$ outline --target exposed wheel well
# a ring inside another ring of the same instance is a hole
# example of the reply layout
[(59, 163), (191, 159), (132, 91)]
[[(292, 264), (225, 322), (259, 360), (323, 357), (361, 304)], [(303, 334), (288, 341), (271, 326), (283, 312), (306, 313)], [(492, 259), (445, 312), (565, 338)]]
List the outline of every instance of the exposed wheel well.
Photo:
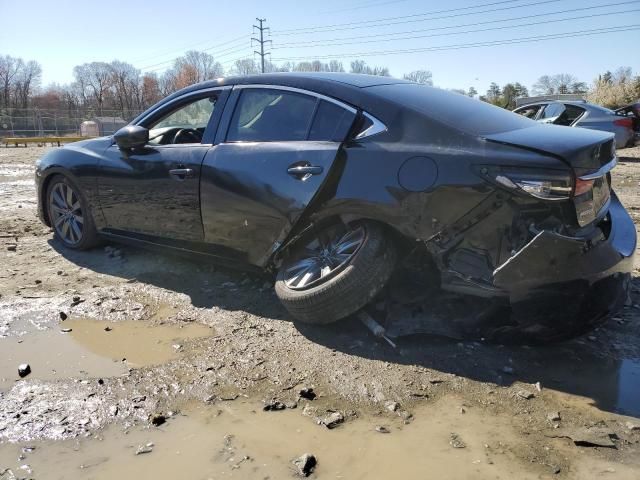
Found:
[(42, 183), (40, 191), (40, 201), (42, 206), (43, 214), (43, 221), (47, 226), (51, 227), (51, 224), (48, 211), (47, 192), (50, 184), (53, 178), (58, 175), (63, 176), (63, 174), (55, 172), (50, 174), (46, 176)]
[(311, 231), (321, 229), (335, 223), (350, 223), (358, 221), (365, 221), (373, 223), (381, 227), (386, 234), (390, 237), (394, 245), (398, 247), (400, 261), (405, 255), (399, 252), (411, 253), (415, 248), (417, 242), (407, 237), (391, 225), (382, 221), (376, 219), (364, 217), (358, 217), (351, 215), (333, 215), (310, 222), (292, 232), (283, 247), (278, 250), (269, 263), (271, 268), (278, 268), (284, 255), (303, 237)]

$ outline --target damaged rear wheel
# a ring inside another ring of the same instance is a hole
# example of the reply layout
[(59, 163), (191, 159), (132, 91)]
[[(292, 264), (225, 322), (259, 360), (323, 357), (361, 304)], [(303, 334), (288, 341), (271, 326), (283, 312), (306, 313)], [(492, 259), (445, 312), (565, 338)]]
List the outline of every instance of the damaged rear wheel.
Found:
[(313, 324), (326, 324), (334, 322), (354, 313), (367, 304), (386, 284), (395, 266), (396, 260), (396, 251), (392, 241), (377, 224), (364, 222), (350, 225), (336, 224), (322, 230), (311, 238), (303, 239), (284, 261), (279, 271), (275, 287), (276, 294), (290, 313), (301, 322)]

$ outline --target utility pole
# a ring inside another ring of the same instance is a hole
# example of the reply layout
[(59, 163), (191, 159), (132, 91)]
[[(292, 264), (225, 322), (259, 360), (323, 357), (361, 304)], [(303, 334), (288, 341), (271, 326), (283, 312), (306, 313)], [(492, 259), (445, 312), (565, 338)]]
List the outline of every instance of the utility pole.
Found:
[(264, 40), (264, 32), (270, 30), (269, 27), (264, 27), (263, 24), (267, 20), (265, 19), (256, 18), (256, 19), (260, 26), (254, 25), (254, 33), (256, 28), (259, 32), (259, 39), (251, 37), (252, 45), (254, 41), (259, 43), (260, 47), (260, 51), (255, 51), (253, 52), (261, 57), (261, 72), (265, 74), (265, 56), (270, 54), (269, 52), (265, 53), (264, 47), (266, 43), (272, 43), (272, 40)]

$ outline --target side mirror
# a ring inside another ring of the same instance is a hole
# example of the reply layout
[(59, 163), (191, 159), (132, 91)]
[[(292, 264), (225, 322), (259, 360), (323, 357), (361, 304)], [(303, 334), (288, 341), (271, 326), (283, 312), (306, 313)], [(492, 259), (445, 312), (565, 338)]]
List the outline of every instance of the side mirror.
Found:
[(114, 140), (120, 149), (126, 150), (138, 148), (143, 146), (149, 141), (149, 130), (143, 127), (134, 125), (128, 125), (118, 130), (114, 135)]

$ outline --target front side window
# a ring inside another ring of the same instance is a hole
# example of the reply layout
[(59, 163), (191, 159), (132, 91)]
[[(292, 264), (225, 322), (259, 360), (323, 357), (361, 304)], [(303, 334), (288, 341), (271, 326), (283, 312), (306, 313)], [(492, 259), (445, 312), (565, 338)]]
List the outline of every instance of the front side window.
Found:
[(157, 145), (193, 143), (200, 143), (211, 116), (215, 108), (217, 100), (217, 96), (213, 95), (195, 100), (189, 103), (180, 106), (153, 123), (149, 128), (149, 143)]
[(291, 141), (306, 140), (313, 115), (315, 110), (317, 99), (307, 95), (287, 91), (264, 89), (243, 89), (233, 115), (227, 136), (227, 142), (248, 141), (252, 142)]

